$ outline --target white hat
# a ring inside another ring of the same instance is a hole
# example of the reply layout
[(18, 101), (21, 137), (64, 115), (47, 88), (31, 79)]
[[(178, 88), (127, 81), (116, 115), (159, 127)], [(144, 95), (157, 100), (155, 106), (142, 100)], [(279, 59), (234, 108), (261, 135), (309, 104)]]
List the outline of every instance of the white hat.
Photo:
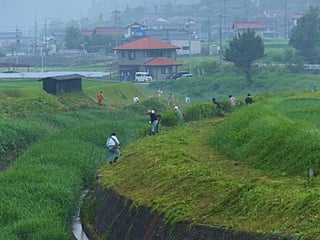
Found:
[(175, 106), (174, 109), (177, 110), (178, 108), (178, 106)]
[(151, 110), (151, 113), (155, 113), (155, 110)]

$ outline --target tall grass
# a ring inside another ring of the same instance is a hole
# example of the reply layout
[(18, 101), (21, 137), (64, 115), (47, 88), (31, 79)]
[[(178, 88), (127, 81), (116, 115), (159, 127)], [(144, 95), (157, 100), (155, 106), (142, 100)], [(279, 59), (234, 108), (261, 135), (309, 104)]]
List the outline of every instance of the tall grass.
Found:
[[(123, 148), (135, 138), (141, 136), (142, 128), (146, 123), (141, 120), (141, 116), (125, 111), (112, 111), (92, 110), (58, 114), (57, 116), (41, 115), (39, 119), (40, 123), (35, 127), (41, 130), (41, 126), (51, 126), (47, 130), (50, 137), (38, 136), (43, 141), (36, 143), (30, 138), (28, 144), (33, 143), (18, 160), (11, 165), (10, 171), (0, 173), (0, 239), (30, 239), (34, 240), (53, 239), (71, 239), (70, 223), (77, 205), (78, 199), (83, 189), (92, 185), (96, 178), (98, 168), (106, 162), (107, 154), (105, 143), (107, 136), (112, 132), (117, 132)], [(13, 136), (18, 137), (11, 142), (18, 144), (25, 142), (18, 138), (24, 136), (25, 132), (18, 129)], [(19, 120), (19, 122), (34, 123), (36, 116), (31, 119)], [(47, 121), (49, 119), (55, 121)]]
[[(279, 103), (277, 110), (271, 109), (262, 104), (246, 107), (235, 113), (229, 118), (217, 127), (215, 134), (211, 138), (212, 144), (219, 147), (219, 148), (233, 158), (246, 163), (253, 167), (270, 173), (283, 175), (300, 176), (306, 177), (310, 168), (314, 169), (319, 174), (320, 168), (319, 162), (320, 156), (320, 151), (318, 143), (320, 140), (320, 134), (319, 129), (314, 128), (308, 121), (303, 121), (295, 116), (295, 121), (284, 115), (279, 109), (282, 107), (288, 107), (287, 100), (283, 103)], [(313, 107), (313, 100), (308, 103), (301, 104), (300, 110), (304, 111), (305, 104), (310, 104), (309, 107)], [(300, 102), (295, 98), (294, 103)]]

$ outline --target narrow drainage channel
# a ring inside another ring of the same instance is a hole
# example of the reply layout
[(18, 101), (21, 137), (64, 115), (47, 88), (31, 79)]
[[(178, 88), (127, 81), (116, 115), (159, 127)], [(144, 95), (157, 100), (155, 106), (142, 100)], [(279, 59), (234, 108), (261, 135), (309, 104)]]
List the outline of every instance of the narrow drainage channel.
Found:
[(89, 191), (90, 190), (85, 190), (81, 195), (79, 201), (78, 209), (77, 209), (76, 213), (73, 218), (72, 229), (73, 234), (75, 238), (75, 239), (80, 240), (90, 240), (87, 236), (85, 232), (83, 231), (81, 222), (80, 217), (80, 206), (82, 201)]

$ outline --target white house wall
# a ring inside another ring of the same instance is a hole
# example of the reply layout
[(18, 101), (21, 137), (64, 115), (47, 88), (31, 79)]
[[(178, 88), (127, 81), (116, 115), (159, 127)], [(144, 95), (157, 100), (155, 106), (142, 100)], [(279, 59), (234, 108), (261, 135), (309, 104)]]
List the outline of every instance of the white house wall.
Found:
[[(177, 50), (177, 55), (189, 55), (189, 40), (173, 40), (172, 39), (171, 44), (181, 47), (182, 48)], [(191, 47), (191, 55), (196, 55), (201, 54), (201, 44), (200, 40), (192, 40), (190, 41)]]

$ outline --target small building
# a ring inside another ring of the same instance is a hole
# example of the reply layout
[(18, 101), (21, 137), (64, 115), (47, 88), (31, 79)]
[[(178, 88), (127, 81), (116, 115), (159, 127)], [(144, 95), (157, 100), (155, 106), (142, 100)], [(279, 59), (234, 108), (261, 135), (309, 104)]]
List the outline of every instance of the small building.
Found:
[(263, 33), (265, 30), (265, 26), (263, 22), (236, 22), (233, 24), (233, 28), (236, 32), (236, 34), (240, 33), (241, 34), (246, 31), (248, 30), (252, 30), (255, 31), (256, 34), (263, 38)]
[(38, 81), (43, 81), (43, 90), (51, 94), (58, 95), (64, 93), (74, 92), (78, 91), (82, 91), (82, 77), (84, 76), (77, 74), (71, 74), (69, 75), (51, 76), (43, 78)]
[(134, 80), (135, 72), (147, 72), (152, 75), (154, 79), (165, 79), (165, 77), (173, 72), (177, 71), (178, 66), (182, 64), (177, 62), (177, 49), (180, 49), (180, 47), (170, 43), (164, 42), (151, 38), (146, 37), (128, 43), (115, 48), (117, 52), (118, 60), (119, 73), (121, 77), (121, 80)]

